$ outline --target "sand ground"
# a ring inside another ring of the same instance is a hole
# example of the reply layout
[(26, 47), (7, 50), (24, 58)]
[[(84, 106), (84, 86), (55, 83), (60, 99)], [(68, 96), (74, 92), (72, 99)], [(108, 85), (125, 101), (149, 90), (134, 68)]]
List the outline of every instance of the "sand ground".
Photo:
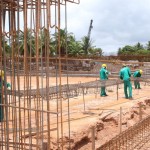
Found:
[[(113, 86), (107, 87), (107, 92), (108, 96), (106, 97), (100, 97), (99, 91), (95, 92), (94, 89), (90, 89), (87, 94), (83, 95), (84, 94), (81, 94), (77, 97), (70, 98), (68, 99), (64, 99), (60, 98), (59, 100), (55, 99), (54, 99), (49, 102), (50, 104), (50, 111), (55, 112), (59, 112), (58, 119), (57, 118), (55, 114), (50, 114), (51, 121), (50, 122), (50, 129), (54, 129), (55, 130), (51, 131), (51, 135), (52, 139), (56, 139), (60, 138), (65, 137), (77, 138), (77, 134), (83, 132), (99, 120), (99, 118), (113, 112), (119, 112), (121, 107), (123, 111), (127, 111), (133, 106), (137, 104), (137, 103), (146, 99), (150, 99), (150, 87), (147, 83), (145, 86), (145, 83), (141, 83), (141, 88), (143, 88), (139, 90), (135, 90), (133, 85), (132, 83), (133, 89), (133, 100), (129, 100), (124, 98), (123, 85), (119, 85), (118, 96), (118, 101), (117, 98), (117, 90), (116, 92), (117, 87)], [(67, 79), (66, 77), (58, 78), (51, 77), (50, 79), (49, 77), (49, 85), (51, 86), (55, 86), (57, 81), (59, 85), (59, 83), (63, 84), (67, 84), (67, 82), (70, 84), (78, 83), (80, 82), (84, 83), (85, 82), (94, 81), (99, 78), (79, 77), (70, 77)], [(43, 78), (39, 78), (39, 87), (43, 87), (43, 89), (46, 85), (46, 79), (44, 76)], [(32, 89), (36, 89), (37, 85), (36, 83), (37, 79), (36, 77), (32, 77), (31, 81), (31, 87)], [(23, 90), (26, 85), (24, 85), (24, 78), (20, 78), (21, 83), (20, 86)], [(47, 108), (47, 101), (43, 100), (42, 99), (43, 107), (46, 111)], [(45, 131), (47, 128), (46, 123), (47, 119), (48, 118), (43, 116), (43, 120), (45, 125)], [(32, 102), (31, 105), (32, 108), (35, 108), (34, 102)], [(89, 148), (81, 147), (79, 149), (84, 150)], [(35, 119), (33, 119), (32, 121), (33, 125), (35, 123)], [(23, 106), (24, 102), (22, 101), (21, 105)], [(8, 76), (8, 81), (11, 81), (9, 77)], [(91, 150), (91, 147), (88, 149)], [(23, 97), (22, 100), (24, 99)], [(119, 127), (118, 130), (119, 132)]]

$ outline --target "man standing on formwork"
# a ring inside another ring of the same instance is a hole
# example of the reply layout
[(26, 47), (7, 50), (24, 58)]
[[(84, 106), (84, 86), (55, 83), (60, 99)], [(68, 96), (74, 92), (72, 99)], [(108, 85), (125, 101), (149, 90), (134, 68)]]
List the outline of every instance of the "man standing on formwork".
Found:
[(133, 75), (134, 79), (134, 83), (135, 89), (141, 89), (139, 80), (138, 80), (140, 76), (141, 78), (141, 76), (143, 72), (142, 70), (138, 70), (134, 72)]
[[(2, 70), (0, 70), (0, 122), (2, 122), (4, 117), (4, 113), (3, 100), (3, 94), (5, 82), (4, 77), (4, 71)], [(10, 83), (5, 84), (7, 85), (7, 88), (10, 88), (11, 87)]]
[(106, 64), (102, 64), (102, 68), (100, 70), (100, 74), (99, 72), (100, 76), (100, 80), (103, 82), (101, 82), (102, 84), (101, 89), (101, 93), (100, 94), (102, 97), (107, 96), (108, 96), (106, 93), (105, 83), (108, 78), (108, 75), (109, 73), (107, 69), (107, 65)]
[[(124, 84), (124, 90), (125, 98), (128, 99), (133, 99), (132, 96), (132, 85), (130, 81), (131, 73), (130, 68), (125, 65), (127, 64), (123, 64), (122, 67), (122, 68), (119, 73), (120, 79), (123, 80)], [(128, 89), (129, 91), (129, 96), (128, 93)]]

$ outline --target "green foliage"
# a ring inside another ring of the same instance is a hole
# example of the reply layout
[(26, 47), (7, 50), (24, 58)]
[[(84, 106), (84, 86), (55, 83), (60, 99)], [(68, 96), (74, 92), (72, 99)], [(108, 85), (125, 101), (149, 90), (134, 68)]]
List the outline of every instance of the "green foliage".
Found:
[[(22, 56), (26, 53), (26, 56), (30, 56), (34, 57), (37, 53), (37, 51), (39, 55), (44, 57), (47, 56), (54, 56), (59, 54), (59, 48), (60, 50), (60, 54), (61, 56), (65, 56), (67, 55), (72, 57), (85, 56), (102, 56), (103, 54), (103, 50), (100, 48), (94, 48), (92, 45), (92, 40), (89, 40), (87, 36), (84, 36), (81, 41), (82, 42), (76, 41), (74, 34), (73, 36), (73, 33), (68, 33), (66, 29), (61, 29), (56, 32), (57, 33), (51, 35), (47, 29), (44, 28), (39, 31), (38, 35), (36, 34), (34, 30), (28, 29), (24, 32), (20, 31), (16, 32), (13, 43), (8, 44), (7, 39), (4, 43), (2, 40), (2, 46), (3, 44), (2, 51), (4, 48), (7, 55), (8, 55), (12, 53), (12, 45), (14, 49), (14, 54), (17, 55)], [(60, 44), (60, 47), (57, 46)], [(38, 41), (36, 40), (37, 38), (38, 40)], [(25, 50), (26, 47), (26, 51)]]
[(54, 56), (56, 54), (56, 50), (53, 40), (50, 36), (50, 34), (48, 30), (44, 28), (44, 29), (40, 31), (39, 37), (40, 51), (40, 55), (44, 56), (43, 57), (48, 55), (49, 56)]
[(148, 43), (146, 45), (146, 49), (150, 51), (150, 41), (148, 41)]
[[(59, 42), (60, 46), (60, 52), (61, 56), (65, 56), (67, 54), (68, 50), (67, 51), (68, 47), (68, 44), (69, 46), (70, 42), (74, 41), (74, 38), (72, 33), (67, 33), (66, 29), (60, 29), (57, 33), (53, 34), (54, 38), (53, 37), (54, 43), (54, 45), (58, 45)], [(59, 50), (57, 46), (57, 54), (59, 54)]]
[(127, 45), (122, 48), (119, 48), (118, 51), (118, 55), (123, 55), (127, 56), (130, 55), (131, 57), (131, 55), (135, 56), (139, 55), (137, 56), (142, 55), (150, 55), (150, 41), (148, 41), (148, 43), (144, 49), (144, 46), (138, 42), (135, 46), (133, 46)]
[(134, 49), (138, 51), (139, 50), (144, 50), (144, 49), (143, 45), (138, 42), (134, 47)]
[[(36, 52), (35, 49), (35, 37), (33, 32), (29, 29), (27, 29), (26, 33), (26, 37), (27, 41), (26, 42), (27, 52), (26, 50), (27, 56), (34, 56)], [(19, 33), (17, 35), (17, 41), (20, 43), (15, 45), (18, 45), (14, 48), (16, 48), (16, 53), (20, 52), (19, 53), (19, 55), (24, 55), (25, 51), (24, 53), (25, 43), (25, 37), (24, 32), (19, 31)]]
[(103, 56), (103, 52), (101, 48), (90, 48), (89, 51), (89, 55), (94, 56)]
[(6, 38), (5, 40), (3, 36), (2, 45), (2, 52), (4, 55), (4, 51), (5, 49), (5, 54), (6, 56), (10, 54), (11, 52), (11, 47), (8, 43), (7, 39)]
[(82, 39), (81, 43), (82, 45), (82, 49), (84, 50), (84, 54), (87, 55), (88, 55), (89, 51), (90, 48), (91, 50), (92, 46), (92, 41), (90, 40), (89, 39), (87, 36), (84, 36)]
[(79, 56), (80, 56), (84, 54), (84, 50), (82, 50), (82, 48), (81, 43), (80, 43), (76, 41), (73, 41), (69, 43), (68, 46), (68, 55), (71, 56), (76, 56), (74, 57)]

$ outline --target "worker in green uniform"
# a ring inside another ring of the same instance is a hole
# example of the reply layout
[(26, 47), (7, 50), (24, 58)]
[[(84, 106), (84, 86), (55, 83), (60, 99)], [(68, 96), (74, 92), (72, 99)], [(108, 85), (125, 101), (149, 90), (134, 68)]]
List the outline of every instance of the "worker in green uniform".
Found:
[[(4, 88), (5, 81), (4, 78), (4, 71), (2, 70), (0, 70), (0, 117), (0, 122), (2, 122), (4, 117), (4, 108), (2, 104), (1, 106), (2, 103), (3, 104), (3, 93), (2, 95)], [(10, 88), (11, 87), (10, 83), (8, 83), (6, 84), (7, 88)]]
[[(130, 68), (128, 67), (124, 64), (123, 63), (122, 68), (119, 73), (120, 79), (123, 80), (124, 84), (124, 90), (125, 98), (128, 99), (133, 99), (132, 96), (132, 85), (130, 81), (131, 73)], [(129, 91), (129, 96), (128, 93), (128, 89)]]
[(106, 93), (105, 83), (108, 78), (108, 75), (109, 73), (107, 69), (107, 65), (106, 64), (102, 64), (102, 68), (101, 68), (99, 73), (100, 77), (101, 82), (102, 80), (101, 84), (102, 83), (100, 96), (101, 94), (102, 98), (104, 96), (108, 96)]
[(142, 70), (138, 70), (134, 72), (133, 75), (134, 79), (134, 83), (135, 89), (141, 89), (139, 79), (138, 81), (139, 76), (140, 78), (143, 72)]

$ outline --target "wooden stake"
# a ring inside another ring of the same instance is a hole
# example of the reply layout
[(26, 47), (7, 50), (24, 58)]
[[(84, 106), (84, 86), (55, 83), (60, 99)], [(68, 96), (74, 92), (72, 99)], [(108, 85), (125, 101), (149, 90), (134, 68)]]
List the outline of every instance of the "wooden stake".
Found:
[(83, 93), (83, 97), (84, 109), (84, 113), (85, 111), (85, 105), (84, 92), (84, 88), (82, 88)]
[(95, 129), (93, 125), (91, 128), (91, 134), (92, 138), (91, 136), (92, 140), (92, 150), (95, 150)]
[(142, 119), (142, 110), (141, 103), (139, 103), (139, 121), (143, 120)]
[(120, 134), (122, 131), (122, 107), (120, 107), (120, 120), (119, 118), (120, 122), (119, 126), (120, 130)]

